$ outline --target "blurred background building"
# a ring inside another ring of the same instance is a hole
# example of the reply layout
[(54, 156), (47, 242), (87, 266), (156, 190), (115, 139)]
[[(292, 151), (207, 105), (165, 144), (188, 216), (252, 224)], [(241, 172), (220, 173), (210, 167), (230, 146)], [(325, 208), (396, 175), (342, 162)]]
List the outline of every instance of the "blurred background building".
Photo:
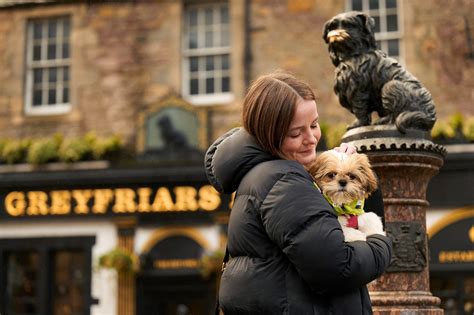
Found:
[(212, 141), (229, 129), (240, 125), (240, 107), (248, 84), (259, 75), (283, 68), (304, 79), (315, 89), (324, 135), (319, 151), (336, 145), (352, 117), (339, 104), (332, 90), (333, 70), (322, 35), (323, 22), (340, 12), (360, 9), (375, 18), (378, 45), (412, 72), (432, 93), (439, 117), (432, 134), (435, 142), (445, 145), (448, 151), (443, 168), (430, 184), (427, 198), (431, 204), (427, 214), (432, 292), (441, 298), (445, 314), (474, 314), (474, 5), (472, 1), (322, 0), (83, 0), (0, 0), (0, 315), (56, 315), (209, 314), (213, 311), (219, 270), (225, 244), (231, 196), (219, 195), (208, 183), (203, 170), (203, 153)]

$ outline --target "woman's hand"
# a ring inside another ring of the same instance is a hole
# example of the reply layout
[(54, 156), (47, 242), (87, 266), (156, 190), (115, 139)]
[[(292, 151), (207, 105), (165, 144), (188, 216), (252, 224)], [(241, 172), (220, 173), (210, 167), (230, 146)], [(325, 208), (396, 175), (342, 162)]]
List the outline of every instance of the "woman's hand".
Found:
[(341, 143), (340, 146), (334, 148), (334, 150), (339, 152), (349, 154), (349, 155), (352, 154), (356, 153), (357, 151), (356, 147), (350, 144), (345, 143)]

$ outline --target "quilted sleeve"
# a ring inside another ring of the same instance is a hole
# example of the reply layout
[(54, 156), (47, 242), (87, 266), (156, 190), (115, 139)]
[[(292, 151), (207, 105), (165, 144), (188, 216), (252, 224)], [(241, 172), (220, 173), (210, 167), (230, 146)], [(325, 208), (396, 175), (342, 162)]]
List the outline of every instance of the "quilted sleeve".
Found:
[(285, 254), (302, 277), (314, 291), (321, 294), (358, 288), (370, 282), (382, 274), (390, 262), (391, 250), (391, 240), (383, 235), (368, 237), (367, 242), (361, 241), (346, 243), (336, 215), (330, 206), (308, 178), (298, 173), (287, 173), (276, 182), (265, 198), (260, 208), (260, 214), (266, 231), (269, 236)]

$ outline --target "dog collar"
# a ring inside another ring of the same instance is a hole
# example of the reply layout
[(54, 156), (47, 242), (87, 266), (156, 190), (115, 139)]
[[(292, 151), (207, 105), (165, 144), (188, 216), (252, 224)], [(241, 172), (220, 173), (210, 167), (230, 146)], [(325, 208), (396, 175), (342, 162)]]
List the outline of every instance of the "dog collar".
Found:
[[(323, 195), (328, 202), (333, 208), (338, 216), (343, 215), (351, 215), (356, 216), (365, 213), (364, 209), (364, 199), (359, 200), (355, 200), (349, 204), (337, 205), (325, 194), (323, 192)], [(322, 193), (322, 192), (318, 185), (314, 182), (315, 187)]]
[(352, 202), (348, 204), (338, 205), (334, 204), (334, 203), (327, 195), (323, 194), (323, 195), (326, 199), (331, 205), (334, 209), (337, 215), (360, 215), (364, 213), (365, 212), (363, 208), (364, 204), (364, 200), (355, 200)]

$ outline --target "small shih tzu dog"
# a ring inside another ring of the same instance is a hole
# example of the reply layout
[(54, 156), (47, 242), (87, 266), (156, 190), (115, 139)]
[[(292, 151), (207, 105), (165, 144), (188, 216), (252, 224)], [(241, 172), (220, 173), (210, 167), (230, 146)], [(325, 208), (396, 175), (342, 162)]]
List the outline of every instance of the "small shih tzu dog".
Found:
[(350, 242), (358, 240), (365, 241), (367, 235), (378, 234), (385, 235), (381, 219), (375, 213), (371, 212), (365, 213), (363, 208), (365, 199), (377, 188), (377, 181), (367, 156), (364, 154), (355, 153), (350, 155), (333, 150), (329, 150), (318, 155), (315, 161), (309, 170), (314, 179), (316, 184), (328, 201), (333, 207), (338, 216), (338, 220), (342, 228), (346, 242)]
[(430, 131), (436, 120), (435, 108), (429, 91), (411, 74), (394, 59), (387, 57), (383, 51), (377, 49), (374, 34), (375, 20), (363, 12), (355, 12), (340, 13), (324, 24), (323, 39), (327, 43), (330, 58), (335, 67), (335, 83), (334, 90), (339, 99), (340, 104), (356, 115), (356, 119), (347, 129), (368, 125), (372, 123), (371, 114), (376, 111), (380, 118), (372, 124), (395, 124), (398, 130), (404, 134), (408, 128)]

